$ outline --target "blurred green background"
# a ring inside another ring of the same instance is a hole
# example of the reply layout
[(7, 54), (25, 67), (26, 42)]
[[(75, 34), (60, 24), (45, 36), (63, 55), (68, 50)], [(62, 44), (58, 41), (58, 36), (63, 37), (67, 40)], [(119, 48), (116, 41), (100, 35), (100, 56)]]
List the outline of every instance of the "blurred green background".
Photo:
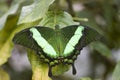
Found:
[[(120, 80), (120, 33), (120, 0), (59, 0), (59, 8), (70, 13), (73, 17), (75, 19), (79, 17), (79, 18), (83, 18), (88, 19), (88, 21), (80, 20), (80, 23), (91, 27), (95, 29), (105, 37), (101, 39), (101, 42), (97, 42), (93, 43), (86, 47), (81, 51), (81, 55), (79, 55), (77, 60), (76, 61), (77, 73), (75, 76), (71, 74), (71, 68), (69, 71), (62, 75), (58, 77), (56, 77), (52, 80), (78, 80), (83, 77), (88, 77), (92, 79), (90, 80)], [(1, 65), (1, 68), (5, 70), (10, 76), (10, 80), (31, 80), (32, 76), (32, 72), (29, 61), (28, 60), (25, 49), (23, 47), (16, 45), (15, 46), (12, 51), (12, 55), (4, 65)], [(15, 21), (11, 19), (16, 15), (19, 16), (20, 12), (21, 9), (19, 9), (17, 12), (6, 18), (12, 21), (12, 22), (9, 22), (9, 24), (5, 24), (3, 17), (6, 12), (10, 9), (10, 7), (18, 3), (22, 5), (17, 8), (22, 8), (22, 6), (28, 5), (34, 2), (31, 0), (20, 0), (24, 2), (24, 5), (22, 2), (22, 4), (17, 0), (0, 0), (0, 34), (4, 34), (5, 40), (9, 35), (5, 33), (12, 33), (12, 30), (15, 28), (10, 27), (8, 31), (4, 32), (2, 31), (3, 29), (2, 28), (7, 25), (8, 27), (12, 25), (14, 25)], [(0, 41), (1, 39), (0, 45), (0, 49), (1, 49), (3, 44), (5, 41), (3, 38), (2, 40), (3, 35), (0, 35)], [(19, 20), (17, 16), (15, 20)], [(0, 73), (0, 77), (2, 76), (2, 73)], [(2, 80), (2, 78), (1, 77), (0, 80)]]

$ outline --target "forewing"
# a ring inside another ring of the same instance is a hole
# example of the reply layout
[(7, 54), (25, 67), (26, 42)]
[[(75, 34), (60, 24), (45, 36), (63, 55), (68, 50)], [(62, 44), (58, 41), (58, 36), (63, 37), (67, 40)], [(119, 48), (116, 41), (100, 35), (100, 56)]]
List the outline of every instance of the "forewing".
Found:
[(79, 40), (79, 44), (77, 46), (78, 49), (80, 50), (84, 47), (88, 45), (90, 43), (94, 41), (100, 40), (101, 36), (97, 31), (91, 28), (84, 26), (85, 28), (83, 32), (83, 35), (80, 41)]
[(78, 25), (70, 25), (72, 26), (68, 26), (64, 28), (63, 27), (61, 31), (65, 38), (66, 38), (67, 42), (71, 39), (70, 38), (74, 35), (76, 28), (77, 30)]
[(25, 29), (15, 34), (15, 37), (14, 35), (13, 40), (14, 44), (22, 45), (22, 46), (33, 49), (34, 50), (39, 50), (39, 49), (35, 42), (32, 38), (32, 35), (29, 30), (31, 28), (26, 28), (28, 29)]
[(67, 42), (66, 41), (66, 46), (63, 53), (65, 56), (70, 55), (75, 49), (76, 44), (77, 45), (83, 34), (82, 33), (83, 29), (84, 31), (84, 27), (79, 25), (70, 25), (72, 26), (68, 26), (62, 29), (62, 34), (63, 32), (64, 38), (65, 38)]
[[(30, 48), (36, 51), (38, 51), (42, 50), (41, 46), (39, 45), (38, 44), (34, 39), (33, 37), (33, 33), (29, 30), (33, 28), (34, 28), (38, 30), (40, 33), (45, 39), (46, 40), (50, 39), (54, 34), (53, 30), (51, 29), (50, 28), (37, 26), (38, 27), (33, 27), (25, 29), (21, 31), (16, 34), (15, 35), (13, 39), (13, 42), (16, 44), (21, 45), (25, 47)], [(40, 37), (38, 36), (37, 36), (35, 37)]]
[(43, 51), (43, 52), (52, 58), (55, 58), (59, 55), (56, 53), (55, 46), (56, 46), (58, 45), (53, 46), (55, 43), (55, 34), (56, 34), (54, 30), (50, 28), (46, 27), (40, 27), (42, 28), (36, 27), (34, 29), (33, 27), (30, 31), (33, 33), (33, 37), (35, 41), (36, 41), (40, 48), (41, 47)]

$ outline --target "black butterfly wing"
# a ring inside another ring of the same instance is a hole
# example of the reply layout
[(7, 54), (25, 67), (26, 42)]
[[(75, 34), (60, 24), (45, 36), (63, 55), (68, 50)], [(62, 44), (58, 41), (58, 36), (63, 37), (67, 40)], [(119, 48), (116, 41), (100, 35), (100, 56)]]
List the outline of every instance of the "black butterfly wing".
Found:
[(89, 27), (85, 26), (84, 25), (85, 30), (84, 28), (83, 35), (80, 40), (78, 46), (77, 44), (77, 49), (81, 50), (81, 49), (89, 44), (94, 41), (100, 40), (101, 36), (97, 31)]
[[(82, 32), (82, 36), (79, 41), (77, 45), (76, 46), (77, 49), (80, 50), (84, 47), (88, 45), (90, 43), (94, 41), (99, 40), (101, 36), (100, 35), (98, 32), (91, 28), (83, 26), (84, 25), (73, 25), (69, 26), (65, 28), (62, 29), (62, 30), (64, 33), (64, 38), (66, 39), (65, 43), (67, 43), (71, 37), (72, 36), (73, 36), (76, 29), (76, 28), (81, 26), (85, 28), (84, 29)], [(32, 37), (32, 35), (30, 31), (30, 28), (28, 28), (19, 32), (14, 36), (13, 41), (15, 44), (18, 44), (28, 48), (30, 48), (34, 50), (39, 51), (41, 50), (40, 46), (36, 43)], [(55, 39), (52, 38), (55, 38), (55, 33), (53, 29), (46, 27), (42, 27), (38, 26), (36, 27), (35, 27), (47, 41), (51, 43), (51, 44), (55, 42)], [(57, 46), (56, 44), (55, 46)]]
[(37, 46), (35, 41), (32, 39), (32, 35), (29, 30), (31, 28), (26, 28), (28, 29), (25, 29), (15, 34), (15, 37), (14, 35), (13, 40), (14, 44), (22, 45), (22, 46), (33, 49), (34, 50), (39, 50), (38, 46)]
[(35, 27), (33, 27), (25, 29), (21, 31), (16, 34), (15, 35), (13, 38), (13, 42), (16, 44), (21, 45), (25, 47), (29, 48), (36, 51), (37, 52), (43, 52), (43, 50), (41, 46), (40, 47), (39, 43), (43, 43), (44, 45), (44, 42), (39, 40), (41, 42), (37, 42), (33, 37), (33, 32), (32, 34), (31, 29), (33, 29), (33, 28), (37, 30), (39, 34), (35, 36), (38, 37), (36, 38), (41, 37), (39, 35), (40, 33), (42, 37), (47, 41), (51, 39), (54, 35), (55, 33), (53, 29), (47, 27), (37, 26)]

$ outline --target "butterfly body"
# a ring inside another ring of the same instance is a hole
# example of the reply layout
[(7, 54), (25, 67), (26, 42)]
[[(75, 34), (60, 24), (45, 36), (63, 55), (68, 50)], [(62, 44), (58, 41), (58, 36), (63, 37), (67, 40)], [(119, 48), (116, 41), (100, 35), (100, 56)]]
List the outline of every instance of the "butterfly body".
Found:
[[(74, 65), (74, 61), (76, 60), (78, 55), (83, 47), (84, 47), (88, 44), (93, 41), (98, 40), (99, 36), (98, 36), (99, 34), (94, 30), (90, 28), (80, 25), (70, 25), (72, 26), (68, 26), (61, 29), (61, 28), (58, 27), (60, 26), (56, 26), (55, 29), (53, 29), (46, 27), (39, 26), (28, 28), (24, 30), (19, 32), (14, 36), (13, 41), (16, 44), (18, 44), (28, 48), (30, 48), (35, 51), (44, 62), (48, 63), (49, 67), (49, 76), (52, 76), (52, 72), (51, 71), (52, 67), (58, 64), (71, 64), (73, 68), (73, 74), (77, 73), (76, 72)], [(92, 39), (91, 37), (92, 34)]]

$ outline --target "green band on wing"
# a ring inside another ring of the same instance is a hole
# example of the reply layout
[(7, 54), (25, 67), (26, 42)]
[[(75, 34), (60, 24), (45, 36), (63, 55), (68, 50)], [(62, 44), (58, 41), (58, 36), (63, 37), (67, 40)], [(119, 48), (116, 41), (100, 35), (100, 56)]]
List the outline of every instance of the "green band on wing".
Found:
[(76, 30), (74, 34), (74, 37), (73, 35), (67, 44), (64, 50), (64, 54), (67, 55), (71, 53), (74, 49), (75, 46), (78, 42), (82, 36), (82, 32), (84, 29), (84, 27), (83, 26), (79, 26)]
[(35, 28), (31, 28), (30, 31), (33, 35), (32, 38), (33, 36), (33, 38), (42, 49), (43, 47), (43, 51), (47, 54), (51, 56), (56, 56), (57, 55), (53, 47), (42, 37), (39, 31)]

